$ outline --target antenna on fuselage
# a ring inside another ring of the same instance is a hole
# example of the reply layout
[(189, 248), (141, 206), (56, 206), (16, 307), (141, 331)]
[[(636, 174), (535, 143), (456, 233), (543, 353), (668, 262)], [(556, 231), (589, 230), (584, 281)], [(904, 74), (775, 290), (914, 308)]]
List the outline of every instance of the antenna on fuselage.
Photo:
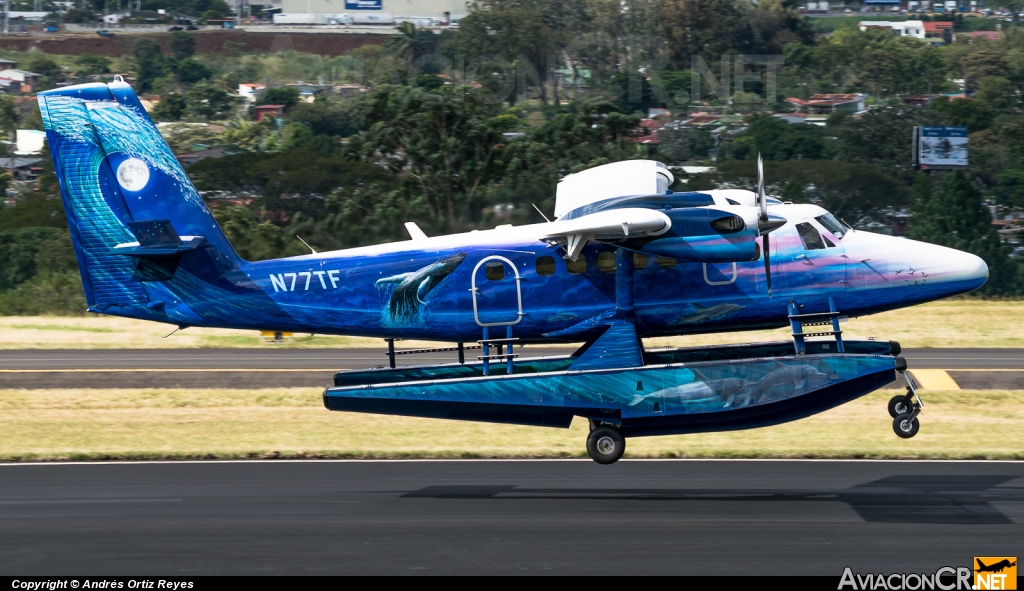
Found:
[(546, 222), (550, 223), (551, 221), (542, 211), (536, 204), (531, 203), (531, 204), (534, 208), (541, 216)]
[(310, 249), (312, 254), (318, 254), (316, 250), (311, 247), (307, 242), (303, 240), (300, 236), (296, 235), (296, 238), (301, 242), (308, 248)]

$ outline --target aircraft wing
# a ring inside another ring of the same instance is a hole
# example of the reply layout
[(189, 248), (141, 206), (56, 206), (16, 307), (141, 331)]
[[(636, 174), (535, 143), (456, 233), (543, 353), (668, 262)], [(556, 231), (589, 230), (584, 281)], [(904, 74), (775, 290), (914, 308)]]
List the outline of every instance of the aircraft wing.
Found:
[(632, 237), (655, 236), (667, 232), (672, 224), (670, 218), (661, 211), (641, 208), (623, 208), (597, 212), (570, 220), (550, 222), (545, 238), (565, 238), (567, 242), (567, 256), (572, 259), (576, 258), (587, 241), (596, 239), (615, 240)]

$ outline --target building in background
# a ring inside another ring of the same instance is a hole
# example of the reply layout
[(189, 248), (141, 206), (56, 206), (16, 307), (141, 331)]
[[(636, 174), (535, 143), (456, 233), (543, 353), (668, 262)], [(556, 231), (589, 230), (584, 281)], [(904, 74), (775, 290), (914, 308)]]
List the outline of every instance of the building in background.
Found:
[(868, 95), (861, 93), (839, 94), (819, 94), (812, 95), (809, 99), (790, 98), (784, 99), (789, 103), (795, 106), (798, 112), (806, 114), (805, 122), (812, 123), (826, 119), (828, 115), (837, 112), (855, 114), (865, 111), (866, 107), (865, 102)]
[(19, 90), (26, 93), (35, 92), (35, 87), (38, 80), (41, 76), (41, 74), (31, 72), (18, 69), (5, 69), (0, 72), (0, 80), (10, 81), (11, 84), (5, 85), (8, 90)]
[(266, 85), (259, 83), (241, 83), (238, 88), (238, 96), (244, 98), (247, 102), (252, 103), (256, 101), (260, 93), (266, 89)]
[(16, 130), (16, 155), (32, 155), (41, 153), (45, 144), (46, 135), (44, 131), (21, 129)]
[(926, 39), (925, 30), (925, 22), (918, 20), (910, 20), (901, 22), (885, 21), (861, 21), (858, 26), (862, 32), (872, 28), (890, 29), (895, 36), (907, 36), (922, 39)]
[[(362, 22), (361, 16), (369, 17), (375, 13), (394, 17), (381, 24), (391, 24), (406, 17), (426, 17), (453, 24), (468, 14), (468, 0), (282, 0), (282, 10), (280, 15), (275, 16), (275, 23), (290, 24), (328, 24), (331, 20), (338, 22), (342, 15), (349, 15), (353, 20), (352, 24), (374, 24)], [(291, 23), (289, 18), (279, 19), (278, 16), (296, 16), (301, 21), (313, 21)]]

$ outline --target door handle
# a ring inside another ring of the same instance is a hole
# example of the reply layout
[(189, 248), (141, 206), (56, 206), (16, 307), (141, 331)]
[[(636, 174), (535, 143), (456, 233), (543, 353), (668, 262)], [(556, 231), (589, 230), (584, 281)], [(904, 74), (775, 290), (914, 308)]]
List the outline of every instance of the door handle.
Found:
[(808, 258), (806, 254), (800, 254), (795, 257), (795, 260), (799, 260), (803, 259), (804, 260), (808, 260)]

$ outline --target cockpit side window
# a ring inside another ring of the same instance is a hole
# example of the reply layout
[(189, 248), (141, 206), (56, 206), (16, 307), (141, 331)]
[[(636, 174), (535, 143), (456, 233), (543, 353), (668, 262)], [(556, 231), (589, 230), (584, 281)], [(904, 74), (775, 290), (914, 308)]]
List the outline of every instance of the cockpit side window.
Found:
[(846, 227), (836, 219), (833, 215), (829, 213), (815, 218), (818, 222), (838, 239), (842, 239), (847, 231)]
[(796, 226), (805, 249), (808, 250), (825, 249), (826, 247), (819, 232), (809, 223), (799, 223)]

